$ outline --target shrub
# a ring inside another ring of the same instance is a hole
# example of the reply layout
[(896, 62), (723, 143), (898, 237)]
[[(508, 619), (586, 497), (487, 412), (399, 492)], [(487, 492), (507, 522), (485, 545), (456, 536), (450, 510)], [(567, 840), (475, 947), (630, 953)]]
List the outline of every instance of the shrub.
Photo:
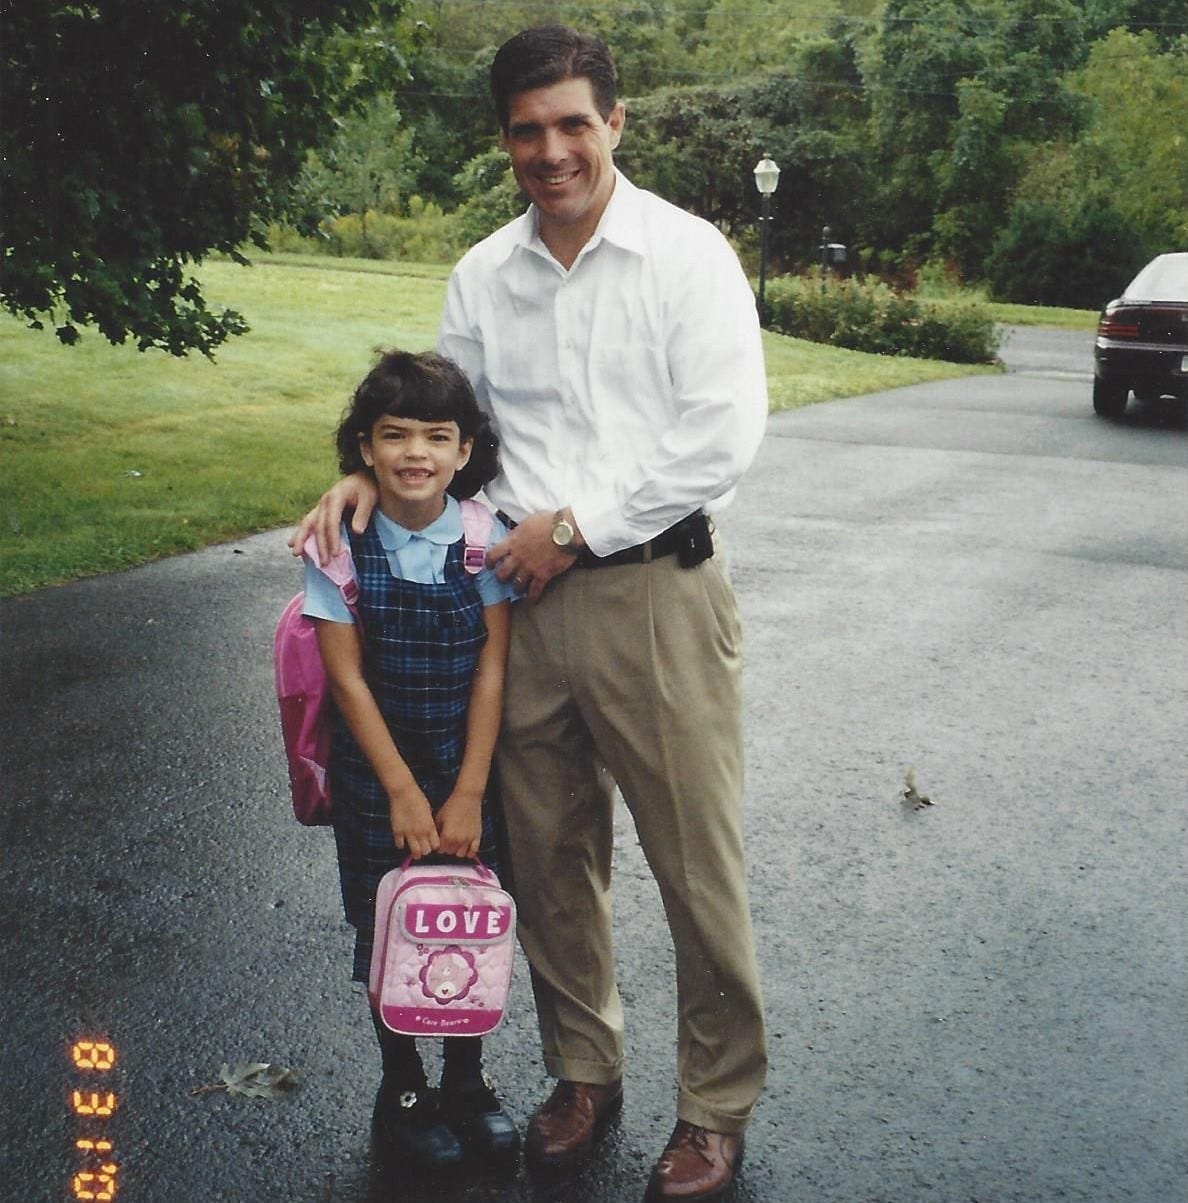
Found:
[(1116, 209), (1100, 199), (1086, 198), (1070, 213), (1044, 201), (1019, 201), (1011, 211), (1008, 223), (996, 238), (984, 265), (991, 295), (994, 300), (1095, 309), (1116, 295), (1148, 258), (1135, 231)]
[(817, 272), (804, 276), (784, 276), (771, 280), (766, 296), (770, 327), (790, 336), (871, 353), (943, 360), (958, 363), (980, 363), (993, 361), (1000, 341), (988, 307), (974, 300), (931, 301), (896, 291), (878, 280), (842, 279)]
[(268, 251), (279, 252), (310, 253), (327, 253), (326, 238), (321, 235), (307, 235), (290, 223), (272, 222), (266, 227), (265, 238)]
[(453, 213), (445, 213), (437, 204), (415, 195), (409, 198), (405, 215), (370, 210), (364, 215), (352, 213), (325, 219), (309, 235), (291, 224), (272, 223), (267, 229), (267, 243), (271, 250), (327, 254), (342, 257), (448, 264), (455, 262), (469, 247), (524, 210), (525, 205), (509, 169), (484, 189), (479, 189)]
[(322, 226), (333, 254), (345, 257), (448, 263), (457, 258), (460, 252), (456, 221), (435, 204), (415, 196), (409, 199), (407, 216), (400, 216), (370, 210), (365, 215), (349, 214), (327, 220)]
[(458, 235), (464, 246), (474, 245), (509, 221), (523, 213), (527, 203), (516, 183), (506, 155), (500, 149), (493, 149), (472, 158), (454, 178), (455, 185), (464, 199), (454, 215), (458, 223)]

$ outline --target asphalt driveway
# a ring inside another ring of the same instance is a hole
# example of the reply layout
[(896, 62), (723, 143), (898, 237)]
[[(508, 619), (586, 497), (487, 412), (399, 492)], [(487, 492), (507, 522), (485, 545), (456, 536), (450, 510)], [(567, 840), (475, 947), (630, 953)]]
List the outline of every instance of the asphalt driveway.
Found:
[[(721, 519), (746, 623), (752, 897), (769, 1004), (771, 1082), (752, 1127), (738, 1203), (1167, 1203), (1185, 1197), (1188, 1048), (1185, 1029), (1185, 685), (1188, 680), (1188, 441), (1177, 423), (1137, 405), (1117, 424), (1093, 418), (1086, 380), (1044, 362), (1003, 375), (907, 389), (778, 415), (736, 505)], [(637, 1199), (673, 1120), (671, 950), (655, 891), (625, 818), (617, 842), (619, 952), (629, 1024), (628, 1101), (621, 1124), (584, 1174), (568, 1183), (469, 1176), (442, 1184), (396, 1179), (371, 1160), (366, 1132), (377, 1068), (363, 1003), (348, 986), (350, 940), (340, 915), (330, 834), (291, 822), (271, 690), (270, 629), (299, 576), (278, 531), (128, 572), (2, 602), (3, 1024), (5, 1197), (23, 1201), (69, 1199), (84, 1140), (111, 1139), (121, 1201), (478, 1200), (608, 1203)], [(546, 1092), (522, 964), (511, 1017), (490, 1043), (490, 1067), (520, 1120)], [(272, 1101), (191, 1092), (240, 1059), (292, 1066), (299, 1087)], [(110, 1071), (74, 1068), (70, 1044), (100, 1038), (119, 1051)], [(112, 1092), (111, 1117), (71, 1115), (73, 1090)], [(899, 797), (909, 763), (935, 805), (914, 812)]]

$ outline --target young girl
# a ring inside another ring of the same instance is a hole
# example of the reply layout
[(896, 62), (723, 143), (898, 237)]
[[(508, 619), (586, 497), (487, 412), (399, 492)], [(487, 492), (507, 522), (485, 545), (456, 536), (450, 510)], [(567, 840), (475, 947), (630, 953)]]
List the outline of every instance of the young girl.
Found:
[[(472, 577), (463, 569), (463, 527), (457, 498), (471, 496), (497, 472), (498, 444), (461, 369), (435, 354), (384, 353), (358, 389), (335, 435), (343, 473), (367, 469), (378, 484), (379, 507), (363, 535), (347, 532), (359, 591), (357, 627), (336, 587), (307, 556), (304, 613), (316, 621), (318, 642), (337, 713), (329, 768), (335, 833), (346, 917), (356, 929), (353, 980), (367, 983), (373, 944), (375, 895), (381, 876), (407, 858), (474, 858), (497, 868), (493, 817), (485, 795), (500, 716), (512, 589), (487, 569)], [(404, 1162), (428, 1169), (461, 1161), (463, 1150), (490, 1158), (515, 1156), (520, 1138), (482, 1071), (480, 1038), (445, 1037), (440, 1092), (430, 1091), (414, 1038), (391, 1033), (372, 1011), (384, 1067), (374, 1115), (377, 1139)], [(504, 537), (504, 527), (494, 519), (490, 544)]]

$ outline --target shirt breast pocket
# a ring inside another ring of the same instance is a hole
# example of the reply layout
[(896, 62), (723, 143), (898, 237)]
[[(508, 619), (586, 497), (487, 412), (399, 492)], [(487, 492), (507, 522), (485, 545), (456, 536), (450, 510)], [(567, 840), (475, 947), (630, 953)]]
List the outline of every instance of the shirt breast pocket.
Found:
[(590, 347), (591, 388), (596, 400), (625, 405), (643, 419), (642, 425), (649, 427), (659, 419), (658, 403), (666, 408), (671, 384), (662, 350), (644, 339), (636, 338), (622, 343), (595, 343)]

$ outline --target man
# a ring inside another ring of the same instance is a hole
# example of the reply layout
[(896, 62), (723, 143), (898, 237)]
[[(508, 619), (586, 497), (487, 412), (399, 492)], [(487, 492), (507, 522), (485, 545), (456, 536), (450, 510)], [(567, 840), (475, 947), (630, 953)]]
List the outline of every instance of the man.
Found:
[[(514, 612), (498, 770), (503, 793), (521, 940), (531, 966), (546, 1067), (559, 1083), (529, 1123), (525, 1154), (540, 1166), (567, 1167), (589, 1152), (622, 1105), (623, 1017), (613, 969), (610, 894), (613, 788), (620, 787), (661, 892), (676, 952), (679, 1023), (677, 1126), (648, 1183), (648, 1200), (706, 1201), (721, 1197), (741, 1161), (744, 1129), (766, 1074), (765, 1038), (743, 859), (740, 623), (705, 507), (727, 502), (761, 441), (767, 410), (765, 375), (753, 295), (729, 244), (712, 226), (631, 185), (612, 162), (626, 119), (608, 49), (596, 39), (554, 25), (520, 33), (498, 50), (490, 79), (504, 144), (531, 209), (468, 252), (451, 277), (437, 348), (462, 365), (502, 439), (502, 473), (486, 490), (514, 528), (490, 557), (529, 597)], [(294, 536), (295, 547), (315, 527), (323, 549), (335, 546), (343, 503), (356, 504), (355, 525), (364, 524), (372, 502), (366, 487), (353, 478), (340, 482)]]

